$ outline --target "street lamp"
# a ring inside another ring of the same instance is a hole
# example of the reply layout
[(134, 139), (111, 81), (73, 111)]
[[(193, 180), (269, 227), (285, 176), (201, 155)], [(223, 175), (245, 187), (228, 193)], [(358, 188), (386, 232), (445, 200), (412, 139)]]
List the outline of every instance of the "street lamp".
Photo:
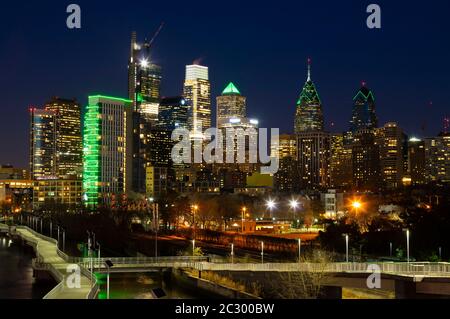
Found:
[(234, 245), (232, 242), (231, 247), (231, 261), (233, 265), (234, 263)]
[(347, 234), (343, 234), (344, 238), (345, 236), (346, 250), (346, 261), (348, 264), (349, 260), (349, 235)]
[(406, 233), (407, 249), (407, 262), (409, 265), (410, 261), (410, 231), (409, 229), (405, 229)]
[(261, 262), (263, 265), (264, 261), (264, 242), (261, 242)]
[(351, 205), (355, 211), (356, 215), (358, 214), (358, 210), (362, 207), (362, 203), (360, 201), (356, 200), (354, 201), (353, 201)]
[(195, 216), (198, 209), (198, 205), (196, 204), (194, 205), (191, 206), (191, 207), (193, 211), (193, 223), (194, 241), (196, 237), (196, 227)]
[(192, 242), (192, 248), (193, 250), (192, 255), (194, 258), (195, 254), (195, 239), (193, 239)]
[(299, 264), (301, 261), (301, 238), (299, 238), (298, 241), (298, 252)]
[(110, 261), (112, 260), (106, 260), (105, 263), (105, 265), (107, 269), (107, 299), (110, 299), (110, 268), (111, 268), (115, 265)]
[(241, 213), (241, 231), (243, 234), (244, 230), (244, 215), (247, 209), (245, 206), (243, 208), (242, 206)]

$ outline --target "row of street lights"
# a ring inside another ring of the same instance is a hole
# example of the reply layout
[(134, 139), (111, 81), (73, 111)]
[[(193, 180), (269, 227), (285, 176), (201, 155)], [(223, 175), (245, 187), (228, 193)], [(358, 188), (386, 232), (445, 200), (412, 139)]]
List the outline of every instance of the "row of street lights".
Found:
[[(410, 261), (410, 231), (409, 229), (405, 229), (406, 235), (407, 256), (407, 262), (409, 265)], [(345, 236), (346, 257), (346, 261), (348, 264), (349, 260), (349, 234), (343, 234), (344, 238)], [(390, 255), (392, 258), (392, 248), (393, 250), (392, 242), (389, 243), (390, 249)], [(441, 256), (441, 247), (439, 247), (439, 253)]]

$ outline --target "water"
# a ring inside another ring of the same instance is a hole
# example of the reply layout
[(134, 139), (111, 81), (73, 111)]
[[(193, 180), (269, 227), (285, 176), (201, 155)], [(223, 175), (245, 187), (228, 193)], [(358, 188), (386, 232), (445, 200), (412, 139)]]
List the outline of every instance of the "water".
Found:
[[(150, 272), (148, 273), (114, 273), (110, 274), (110, 299), (156, 299), (152, 294), (152, 289), (161, 288), (163, 289), (166, 295), (163, 299), (187, 299), (210, 298), (218, 297), (198, 290), (190, 289), (186, 287), (182, 287), (174, 281), (170, 280), (170, 275), (162, 274), (158, 272)], [(107, 281), (106, 274), (96, 274), (100, 285), (99, 299), (106, 299), (106, 283)]]
[(0, 299), (41, 299), (52, 289), (56, 286), (56, 282), (52, 281), (36, 281), (33, 277), (32, 260), (34, 253), (31, 247), (23, 245), (19, 242), (12, 241), (7, 237), (0, 235)]

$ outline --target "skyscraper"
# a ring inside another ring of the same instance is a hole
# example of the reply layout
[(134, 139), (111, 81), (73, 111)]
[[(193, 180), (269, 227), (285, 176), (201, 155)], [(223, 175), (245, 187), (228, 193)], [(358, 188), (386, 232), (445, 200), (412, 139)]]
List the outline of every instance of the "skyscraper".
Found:
[(152, 62), (150, 48), (151, 44), (146, 40), (143, 44), (137, 43), (137, 35), (135, 31), (132, 34), (130, 50), (130, 57), (128, 65), (128, 88), (129, 98), (133, 103), (134, 111), (139, 111), (142, 113), (152, 115), (156, 112), (157, 117), (157, 106), (159, 102), (162, 74), (160, 66)]
[(425, 145), (424, 141), (416, 138), (411, 138), (408, 142), (408, 172), (411, 179), (411, 183), (415, 185), (426, 184), (426, 173), (425, 150)]
[(351, 146), (345, 144), (345, 137), (343, 133), (336, 133), (330, 135), (330, 163), (329, 167), (330, 173), (330, 186), (335, 187), (348, 187), (352, 185), (352, 151)]
[(308, 73), (306, 82), (301, 92), (297, 103), (295, 121), (295, 132), (299, 133), (315, 131), (323, 131), (324, 127), (324, 122), (322, 110), (322, 104), (318, 93), (314, 84), (311, 79), (311, 61), (312, 60), (308, 59)]
[(216, 127), (220, 129), (223, 124), (228, 124), (232, 120), (243, 120), (247, 118), (246, 109), (246, 97), (242, 96), (240, 92), (234, 84), (230, 82), (223, 91), (221, 96), (219, 96), (215, 99), (217, 100)]
[[(232, 82), (230, 82), (223, 91), (221, 96), (218, 96), (216, 100), (217, 104), (216, 106), (217, 112), (216, 127), (221, 130), (223, 137), (224, 153), (227, 149), (230, 150), (230, 146), (227, 143), (227, 130), (235, 130), (234, 147), (234, 154), (235, 162), (239, 162), (238, 155), (241, 154), (245, 154), (245, 163), (240, 163), (234, 168), (242, 172), (251, 173), (255, 168), (255, 163), (249, 163), (250, 159), (250, 146), (256, 146), (258, 135), (257, 129), (259, 122), (255, 119), (251, 119), (247, 118), (246, 99)], [(237, 135), (239, 131), (246, 136), (241, 137)], [(230, 168), (230, 165), (225, 165), (225, 168)]]
[(82, 145), (81, 122), (81, 109), (80, 105), (76, 100), (64, 99), (56, 97), (45, 105), (45, 109), (55, 112), (56, 118), (56, 140), (55, 144), (56, 148), (56, 175), (61, 178), (65, 177), (76, 178), (81, 178), (82, 170)]
[(375, 129), (378, 125), (378, 121), (375, 112), (375, 100), (373, 92), (366, 87), (366, 83), (364, 81), (361, 87), (356, 94), (353, 99), (352, 118), (350, 122), (350, 131), (354, 133), (358, 130), (363, 129)]
[(162, 75), (161, 67), (152, 61), (151, 52), (151, 42), (145, 40), (143, 44), (137, 41), (136, 31), (132, 33), (130, 52), (130, 58), (128, 66), (128, 88), (129, 98), (132, 102), (133, 106), (132, 124), (133, 128), (132, 155), (132, 190), (139, 193), (145, 193), (145, 182), (146, 167), (149, 163), (149, 156), (148, 151), (150, 142), (146, 139), (158, 125), (160, 96)]
[(404, 175), (404, 162), (403, 155), (404, 151), (403, 147), (404, 137), (402, 129), (394, 122), (387, 123), (381, 128), (377, 130), (377, 142), (380, 147), (380, 158), (381, 170), (384, 186), (391, 189), (401, 186)]
[(378, 190), (381, 185), (380, 162), (380, 146), (377, 144), (374, 130), (366, 129), (368, 130), (359, 130), (353, 135), (352, 152), (352, 163), (353, 185), (357, 190), (365, 191), (369, 190), (373, 191)]
[(297, 160), (299, 167), (300, 186), (304, 189), (314, 190), (328, 186), (329, 182), (328, 162), (329, 160), (329, 134), (324, 131), (324, 123), (321, 100), (314, 84), (311, 79), (311, 60), (308, 58), (308, 66), (307, 79), (297, 102), (295, 121), (295, 132), (297, 136)]
[(277, 157), (279, 160), (279, 167), (278, 171), (274, 176), (274, 186), (277, 192), (284, 193), (296, 193), (299, 189), (298, 184), (299, 176), (298, 172), (296, 135), (283, 134), (279, 136), (279, 144), (277, 148), (271, 148), (271, 157)]
[(84, 148), (84, 156), (83, 186), (85, 205), (90, 208), (101, 206), (115, 206), (131, 187), (131, 154), (130, 150), (132, 137), (132, 100), (103, 96), (90, 96), (88, 105), (86, 109), (83, 134)]
[(56, 161), (57, 159), (56, 138), (57, 130), (56, 115), (55, 111), (30, 108), (30, 175), (32, 180), (47, 178), (55, 178), (57, 172)]
[(177, 128), (188, 128), (188, 106), (185, 99), (181, 95), (176, 97), (172, 97), (162, 98), (160, 102), (159, 114), (158, 121), (158, 128), (167, 130), (172, 131)]
[(189, 107), (188, 125), (191, 132), (191, 138), (204, 138), (202, 131), (211, 127), (211, 92), (208, 71), (208, 67), (194, 64), (194, 65), (186, 65), (186, 73), (183, 94)]
[(299, 167), (300, 183), (301, 189), (316, 190), (329, 186), (329, 167), (328, 169), (330, 144), (329, 133), (321, 131), (317, 131), (315, 132), (305, 132), (297, 134), (297, 149), (298, 147), (297, 156), (298, 156), (297, 160)]

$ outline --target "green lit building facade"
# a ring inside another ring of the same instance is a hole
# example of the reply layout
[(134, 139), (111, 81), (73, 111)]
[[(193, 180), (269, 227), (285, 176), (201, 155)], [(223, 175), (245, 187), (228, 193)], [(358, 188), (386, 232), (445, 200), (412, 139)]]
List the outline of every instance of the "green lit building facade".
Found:
[(132, 162), (130, 149), (132, 142), (132, 100), (97, 95), (89, 97), (89, 102), (86, 108), (83, 135), (83, 199), (88, 208), (106, 207), (117, 207), (131, 187), (131, 168)]

